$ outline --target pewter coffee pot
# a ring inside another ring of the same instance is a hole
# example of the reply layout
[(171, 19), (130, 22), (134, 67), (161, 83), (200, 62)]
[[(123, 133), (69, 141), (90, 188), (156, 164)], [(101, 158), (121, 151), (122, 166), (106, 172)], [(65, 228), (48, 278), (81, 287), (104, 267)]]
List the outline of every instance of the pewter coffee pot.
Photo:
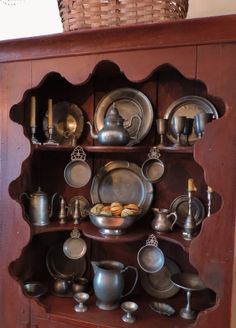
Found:
[(93, 139), (98, 139), (99, 143), (103, 145), (117, 146), (120, 145), (120, 146), (125, 145), (129, 142), (130, 138), (130, 136), (127, 130), (123, 127), (124, 120), (119, 114), (119, 113), (115, 105), (115, 103), (113, 103), (112, 107), (108, 112), (104, 120), (104, 127), (96, 134), (94, 133), (93, 128), (90, 122), (86, 122), (90, 127), (90, 133)]
[[(138, 272), (136, 268), (132, 266), (125, 267), (121, 262), (106, 260), (108, 261), (95, 262), (97, 261), (91, 261), (94, 272), (94, 276), (93, 283), (94, 292), (97, 298), (96, 304), (100, 309), (107, 310), (112, 310), (119, 307), (119, 303), (121, 298), (130, 294), (134, 289), (138, 279)], [(122, 294), (124, 286), (123, 272), (129, 269), (133, 269), (135, 272), (135, 279), (134, 283), (132, 287), (126, 294)]]
[[(170, 212), (170, 210), (168, 209), (166, 209), (152, 208), (152, 210), (155, 216), (151, 224), (152, 228), (157, 231), (162, 232), (172, 231), (173, 227), (177, 220), (177, 216), (176, 212)], [(173, 219), (171, 218), (172, 216), (173, 218)]]
[(38, 190), (30, 195), (29, 195), (25, 192), (21, 194), (21, 198), (25, 195), (29, 201), (29, 218), (32, 224), (36, 226), (42, 226), (46, 225), (50, 223), (49, 218), (51, 218), (53, 213), (53, 205), (54, 199), (57, 193), (54, 193), (51, 199), (51, 202), (49, 206), (48, 195), (40, 189), (42, 188), (38, 186)]

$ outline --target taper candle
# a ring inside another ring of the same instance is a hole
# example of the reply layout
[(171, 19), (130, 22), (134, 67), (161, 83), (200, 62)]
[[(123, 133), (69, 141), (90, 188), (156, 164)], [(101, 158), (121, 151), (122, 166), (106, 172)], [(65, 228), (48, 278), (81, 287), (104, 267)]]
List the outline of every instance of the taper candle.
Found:
[(194, 180), (191, 178), (189, 178), (188, 181), (188, 191), (196, 191), (197, 189), (194, 183)]
[(30, 114), (30, 127), (36, 127), (36, 99), (33, 95), (31, 98)]
[(52, 128), (53, 126), (53, 119), (52, 104), (52, 99), (48, 99), (48, 128)]

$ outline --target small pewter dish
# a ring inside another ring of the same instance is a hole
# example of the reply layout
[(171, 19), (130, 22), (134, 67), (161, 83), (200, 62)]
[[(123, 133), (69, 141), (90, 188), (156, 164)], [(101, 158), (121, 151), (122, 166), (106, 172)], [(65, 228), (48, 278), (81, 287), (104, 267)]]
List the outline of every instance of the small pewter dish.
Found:
[(31, 281), (29, 282), (25, 282), (24, 285), (24, 289), (29, 296), (38, 298), (39, 297), (43, 296), (48, 290), (47, 286), (40, 282), (36, 281)]
[(162, 315), (170, 316), (174, 314), (175, 313), (175, 309), (171, 306), (169, 304), (158, 302), (153, 302), (150, 304), (150, 308), (154, 311)]

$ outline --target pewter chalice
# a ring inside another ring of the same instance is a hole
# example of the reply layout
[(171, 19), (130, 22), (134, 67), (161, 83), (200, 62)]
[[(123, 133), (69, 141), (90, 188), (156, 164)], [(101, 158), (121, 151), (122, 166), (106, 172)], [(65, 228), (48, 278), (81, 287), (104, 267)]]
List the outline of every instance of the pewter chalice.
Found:
[(122, 318), (123, 321), (129, 323), (134, 323), (136, 319), (135, 318), (132, 314), (133, 312), (137, 311), (138, 307), (138, 305), (134, 302), (128, 301), (121, 303), (121, 307), (124, 312), (126, 312), (127, 313), (123, 315)]
[(172, 128), (175, 133), (177, 137), (176, 143), (173, 145), (177, 147), (180, 146), (181, 146), (181, 142), (180, 137), (184, 130), (186, 119), (186, 117), (184, 116), (174, 116), (172, 119)]

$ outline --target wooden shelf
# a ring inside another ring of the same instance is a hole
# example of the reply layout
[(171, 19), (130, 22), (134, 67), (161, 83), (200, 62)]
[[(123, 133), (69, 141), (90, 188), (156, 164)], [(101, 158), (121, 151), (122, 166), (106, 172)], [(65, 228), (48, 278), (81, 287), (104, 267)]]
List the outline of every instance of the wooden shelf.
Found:
[(64, 224), (60, 224), (59, 222), (53, 222), (45, 226), (31, 226), (32, 233), (34, 234), (38, 234), (50, 232), (63, 231), (68, 231), (73, 230), (73, 229), (75, 226), (72, 221)]
[[(129, 153), (137, 153), (148, 152), (152, 146), (135, 146), (131, 147), (127, 146), (86, 146), (81, 145), (81, 146), (86, 152), (95, 153), (122, 153), (120, 152)], [(38, 151), (68, 151), (72, 152), (75, 147), (70, 146), (66, 145), (52, 146), (54, 145), (33, 145), (33, 148)], [(182, 147), (168, 146), (162, 146), (158, 147), (161, 152), (174, 153), (193, 153), (193, 147), (191, 146)]]
[[(94, 326), (103, 328), (112, 327), (116, 327), (127, 328), (127, 324), (121, 319), (124, 312), (119, 308), (109, 311), (105, 311), (98, 308), (95, 303), (96, 299), (95, 295), (91, 296), (87, 303), (88, 308), (87, 312), (78, 314), (74, 310), (75, 300), (72, 298), (57, 297), (52, 295), (48, 295), (42, 300), (52, 319), (62, 321), (66, 323), (72, 323), (86, 327), (94, 327)], [(176, 310), (176, 314), (170, 317), (163, 316), (151, 310), (149, 304), (154, 301), (159, 301), (144, 293), (141, 295), (133, 293), (132, 296), (126, 297), (123, 301), (129, 300), (131, 299), (138, 304), (138, 309), (135, 315), (136, 319), (135, 323), (135, 327), (139, 328), (148, 327), (161, 327), (166, 328), (171, 327), (182, 328), (187, 327), (195, 321), (191, 320), (183, 320), (178, 314), (180, 308), (184, 306), (186, 302), (186, 294), (182, 291), (170, 299), (166, 300), (160, 300), (160, 302), (164, 302), (170, 304)], [(194, 309), (201, 311), (214, 305), (213, 297), (208, 290), (196, 293), (193, 293), (191, 302)]]

